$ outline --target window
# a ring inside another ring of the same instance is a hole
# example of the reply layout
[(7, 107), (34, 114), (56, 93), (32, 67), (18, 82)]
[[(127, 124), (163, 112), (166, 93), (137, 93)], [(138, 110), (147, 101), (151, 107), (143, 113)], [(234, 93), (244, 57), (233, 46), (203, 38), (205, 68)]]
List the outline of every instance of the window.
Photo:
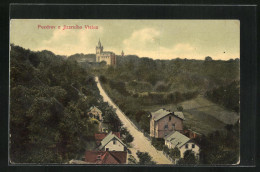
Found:
[(169, 116), (169, 121), (171, 121), (171, 116)]
[(185, 148), (188, 149), (188, 144), (187, 145), (186, 143)]
[(116, 144), (116, 140), (113, 140), (113, 144), (115, 145)]
[(175, 124), (172, 124), (172, 127), (174, 131), (175, 129)]
[(109, 151), (109, 148), (106, 148), (106, 151)]
[(164, 129), (167, 130), (168, 129), (168, 125), (165, 125)]
[(195, 148), (195, 144), (192, 144), (192, 148)]

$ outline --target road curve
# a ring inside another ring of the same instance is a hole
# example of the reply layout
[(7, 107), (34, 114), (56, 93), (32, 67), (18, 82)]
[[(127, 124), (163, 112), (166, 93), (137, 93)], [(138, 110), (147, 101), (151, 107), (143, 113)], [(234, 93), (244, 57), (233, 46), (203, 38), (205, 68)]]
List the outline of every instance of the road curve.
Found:
[(137, 158), (136, 153), (138, 150), (142, 152), (148, 152), (156, 163), (159, 164), (172, 164), (172, 162), (163, 155), (162, 151), (158, 151), (152, 146), (150, 141), (144, 136), (142, 132), (140, 132), (132, 122), (126, 116), (119, 108), (108, 96), (102, 87), (99, 81), (99, 77), (95, 77), (95, 81), (97, 82), (97, 86), (100, 92), (100, 94), (103, 98), (104, 102), (108, 102), (109, 105), (116, 109), (116, 113), (121, 121), (124, 127), (127, 128), (130, 133), (134, 138), (133, 142), (132, 143), (132, 148), (130, 148), (131, 151), (133, 156), (136, 158)]

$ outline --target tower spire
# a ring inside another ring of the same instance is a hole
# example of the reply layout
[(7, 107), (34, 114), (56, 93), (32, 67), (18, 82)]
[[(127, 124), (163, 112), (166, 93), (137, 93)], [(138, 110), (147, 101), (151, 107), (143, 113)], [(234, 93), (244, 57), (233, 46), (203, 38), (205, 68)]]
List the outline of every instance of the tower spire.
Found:
[(98, 46), (101, 47), (100, 37), (99, 39)]

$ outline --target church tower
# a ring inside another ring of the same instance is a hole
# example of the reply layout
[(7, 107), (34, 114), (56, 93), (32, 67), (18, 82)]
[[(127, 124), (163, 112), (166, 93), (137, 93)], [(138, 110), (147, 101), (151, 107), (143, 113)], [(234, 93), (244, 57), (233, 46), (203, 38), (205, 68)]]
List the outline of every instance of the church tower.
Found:
[(101, 54), (103, 51), (103, 45), (102, 47), (101, 43), (99, 38), (98, 46), (96, 48), (96, 54)]
[(98, 44), (96, 47), (96, 62), (100, 62), (100, 58), (101, 54), (103, 51), (103, 47), (100, 41), (100, 38)]
[(124, 53), (122, 49), (121, 56), (124, 57)]
[(116, 65), (116, 56), (114, 52), (108, 51), (103, 51), (103, 47), (100, 41), (100, 38), (98, 44), (96, 47), (96, 62), (98, 63), (103, 61), (106, 62), (106, 65)]

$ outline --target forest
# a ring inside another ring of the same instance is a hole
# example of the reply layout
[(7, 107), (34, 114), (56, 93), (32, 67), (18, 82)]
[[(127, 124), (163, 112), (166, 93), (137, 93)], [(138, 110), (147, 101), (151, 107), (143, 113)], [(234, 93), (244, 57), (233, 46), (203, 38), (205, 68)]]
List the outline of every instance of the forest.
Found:
[(239, 112), (239, 59), (231, 59), (227, 61), (219, 60), (214, 60), (210, 57), (205, 57), (205, 60), (200, 60), (182, 59), (178, 58), (170, 60), (154, 60), (147, 57), (141, 58), (134, 55), (128, 55), (124, 57), (117, 56), (117, 66), (115, 67), (110, 66), (108, 67), (103, 64), (92, 67), (92, 72), (100, 76), (100, 80), (108, 94), (114, 101), (136, 125), (147, 133), (149, 133), (149, 118), (150, 112), (147, 107), (156, 106), (164, 106), (170, 104), (178, 105), (178, 103), (196, 98), (199, 95), (209, 100), (230, 111)]
[(107, 103), (102, 102), (100, 95), (93, 76), (85, 69), (79, 66), (77, 62), (64, 59), (64, 57), (56, 55), (49, 51), (34, 52), (15, 45), (11, 45), (10, 60), (10, 131), (10, 159), (11, 163), (62, 163), (67, 162), (72, 159), (80, 159), (85, 152), (86, 142), (98, 129), (98, 125), (97, 121), (90, 118), (87, 113), (91, 106), (98, 106), (104, 113), (105, 119), (107, 123), (112, 124), (112, 122), (117, 121), (119, 125), (111, 125), (110, 130), (119, 130), (120, 122), (115, 114), (114, 110), (109, 107)]
[[(231, 59), (227, 61), (213, 60), (209, 56), (202, 60), (175, 59), (171, 60), (153, 60), (147, 57), (143, 58), (133, 55), (117, 58), (117, 66), (108, 66), (104, 63), (95, 63), (93, 54), (86, 55), (82, 54), (77, 54), (67, 57), (56, 55), (49, 51), (36, 52), (11, 44), (10, 62), (10, 163), (63, 163), (73, 159), (81, 159), (86, 147), (86, 142), (98, 129), (98, 123), (86, 114), (91, 106), (97, 106), (104, 114), (104, 120), (109, 126), (109, 131), (116, 131), (125, 132), (114, 110), (107, 103), (103, 102), (93, 77), (98, 75), (103, 87), (111, 98), (145, 135), (149, 134), (150, 107), (156, 106), (161, 107), (172, 104), (176, 106), (180, 103), (201, 96), (228, 110), (239, 114), (239, 59)], [(217, 163), (225, 163), (228, 158), (228, 163), (236, 162), (239, 152), (239, 123), (232, 125), (226, 125), (225, 130), (214, 132), (197, 140), (202, 150), (200, 163), (212, 164)], [(133, 138), (129, 137), (127, 142), (131, 142)], [(181, 111), (186, 109), (178, 107)]]

